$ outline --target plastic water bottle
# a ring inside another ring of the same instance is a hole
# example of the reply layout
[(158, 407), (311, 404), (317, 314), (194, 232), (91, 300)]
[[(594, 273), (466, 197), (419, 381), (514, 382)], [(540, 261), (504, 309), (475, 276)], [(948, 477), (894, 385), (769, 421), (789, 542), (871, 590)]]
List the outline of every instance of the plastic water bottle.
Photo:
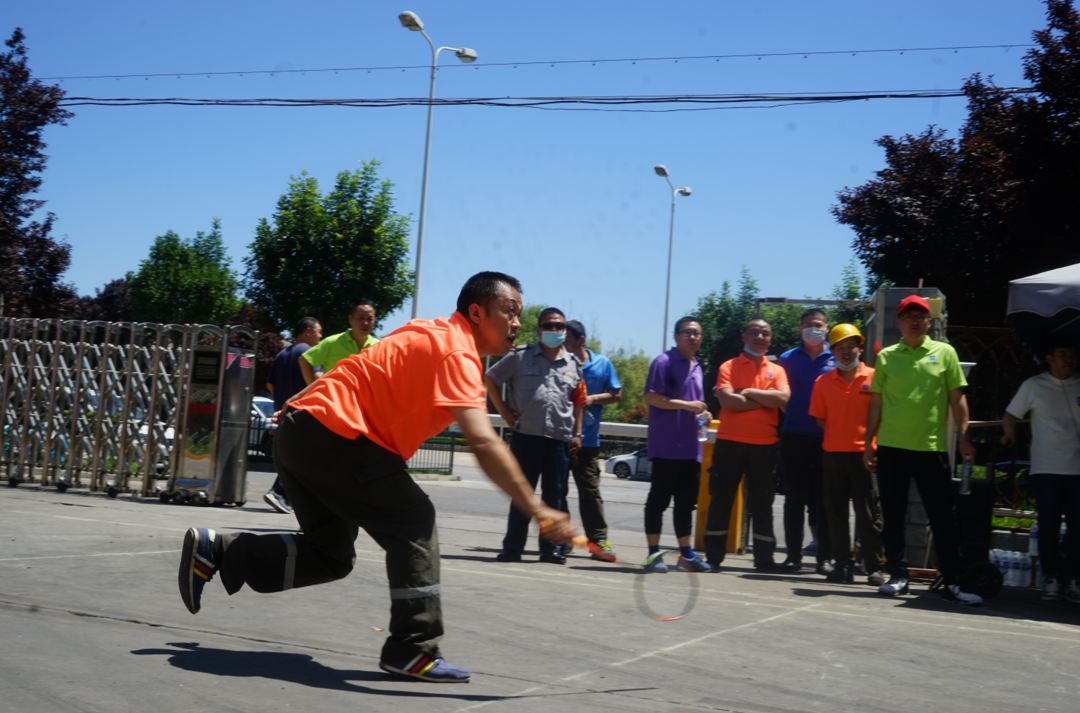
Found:
[(1032, 562), (1030, 556), (1026, 553), (1020, 552), (1020, 580), (1017, 586), (1026, 587), (1030, 587), (1032, 580)]
[(1030, 529), (1029, 538), (1029, 555), (1034, 556), (1038, 556), (1038, 548), (1039, 526), (1038, 521), (1034, 521)]
[(996, 548), (990, 551), (989, 558), (990, 563), (996, 567), (1004, 574), (1004, 570), (1001, 557), (1002, 551)]
[(959, 493), (961, 495), (969, 495), (971, 492), (972, 462), (970, 456), (964, 456), (961, 472), (961, 483)]
[(1004, 582), (1005, 586), (1015, 587), (1018, 579), (1018, 567), (1019, 563), (1015, 551), (1007, 551), (1005, 554), (1006, 568), (1005, 580)]
[(709, 428), (711, 421), (711, 414), (707, 411), (697, 416), (698, 428), (698, 439), (701, 443), (707, 441), (708, 437)]

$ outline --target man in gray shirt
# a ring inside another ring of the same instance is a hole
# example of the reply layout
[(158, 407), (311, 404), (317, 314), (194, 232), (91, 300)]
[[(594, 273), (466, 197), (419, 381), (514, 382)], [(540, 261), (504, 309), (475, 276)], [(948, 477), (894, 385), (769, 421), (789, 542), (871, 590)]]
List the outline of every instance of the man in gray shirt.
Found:
[[(570, 456), (581, 448), (583, 407), (587, 397), (581, 366), (563, 347), (566, 335), (565, 314), (551, 306), (539, 314), (537, 332), (541, 343), (517, 348), (490, 368), (485, 375), (488, 396), (503, 419), (513, 430), (509, 446), (534, 490), (539, 480), (542, 487), (542, 500), (550, 507), (559, 509), (568, 478)], [(502, 552), (496, 558), (502, 562), (519, 562), (527, 540), (529, 520), (511, 506)], [(565, 558), (549, 540), (539, 539), (540, 561), (565, 565)], [(504, 383), (508, 385), (508, 397), (504, 402), (499, 389)]]

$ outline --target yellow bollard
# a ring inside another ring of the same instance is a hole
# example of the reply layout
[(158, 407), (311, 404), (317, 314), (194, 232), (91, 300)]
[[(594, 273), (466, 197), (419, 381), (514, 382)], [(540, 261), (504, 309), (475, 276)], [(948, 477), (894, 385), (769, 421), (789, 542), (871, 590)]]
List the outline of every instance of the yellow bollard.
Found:
[[(714, 443), (706, 442), (702, 444), (702, 458), (697, 505), (697, 512), (695, 524), (694, 549), (703, 552), (705, 548), (704, 537), (711, 498), (709, 487), (709, 471), (711, 466), (714, 449)], [(732, 509), (728, 531), (728, 537), (726, 550), (729, 554), (737, 552), (743, 548), (742, 535), (742, 525), (744, 505), (743, 490), (743, 485), (740, 483)], [(714, 419), (709, 426), (714, 430), (718, 428), (720, 422)]]

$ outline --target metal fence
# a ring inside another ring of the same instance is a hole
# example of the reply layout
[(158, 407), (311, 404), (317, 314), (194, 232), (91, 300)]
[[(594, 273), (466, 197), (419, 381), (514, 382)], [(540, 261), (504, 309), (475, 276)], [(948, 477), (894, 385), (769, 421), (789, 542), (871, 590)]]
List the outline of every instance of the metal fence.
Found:
[(64, 491), (71, 487), (86, 487), (93, 491), (138, 492), (145, 497), (157, 493), (156, 479), (169, 477), (178, 463), (174, 451), (185, 424), (177, 421), (194, 346), (207, 337), (226, 348), (229, 338), (239, 333), (254, 342), (258, 334), (244, 327), (219, 328), (213, 325), (193, 325), (3, 318), (0, 324), (0, 475), (13, 487), (23, 482), (35, 482)]

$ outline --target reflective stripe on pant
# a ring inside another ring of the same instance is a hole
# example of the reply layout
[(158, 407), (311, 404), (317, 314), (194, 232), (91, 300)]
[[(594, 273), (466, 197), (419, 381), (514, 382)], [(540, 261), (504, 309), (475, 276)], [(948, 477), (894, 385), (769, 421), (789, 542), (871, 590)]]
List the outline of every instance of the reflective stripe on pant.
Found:
[(304, 533), (291, 535), (242, 533), (225, 536), (220, 575), (229, 594), (239, 591), (245, 583), (258, 592), (276, 592), (334, 581), (349, 575), (355, 563), (354, 542), (361, 527), (385, 550), (391, 602), (390, 635), (383, 648), (383, 659), (410, 659), (419, 654), (439, 657), (438, 643), (443, 634), (439, 571), (439, 550), (434, 508), (426, 494), (403, 469), (385, 474), (372, 471), (372, 463), (393, 463), (387, 452), (366, 439), (354, 441), (337, 436), (304, 412), (290, 411), (276, 434), (275, 464)]
[(721, 563), (726, 555), (727, 535), (731, 513), (739, 485), (745, 474), (746, 491), (753, 520), (753, 552), (755, 565), (773, 561), (776, 544), (774, 532), (772, 507), (775, 495), (776, 445), (750, 444), (718, 439), (714, 448), (709, 485), (711, 498), (705, 534), (706, 558), (711, 563)]

